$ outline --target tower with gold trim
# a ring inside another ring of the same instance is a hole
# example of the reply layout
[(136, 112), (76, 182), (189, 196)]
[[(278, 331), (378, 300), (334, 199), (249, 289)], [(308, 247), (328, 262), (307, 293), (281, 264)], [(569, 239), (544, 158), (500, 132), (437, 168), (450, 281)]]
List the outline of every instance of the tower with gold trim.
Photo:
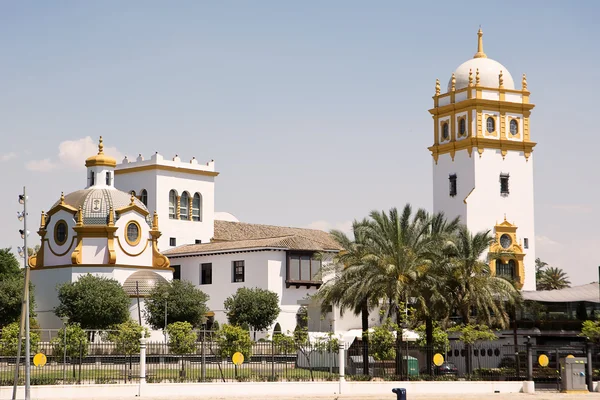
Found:
[(529, 119), (534, 105), (529, 102), (526, 75), (522, 75), (521, 88), (516, 88), (511, 74), (502, 64), (487, 57), (483, 47), (483, 32), (479, 28), (477, 51), (473, 57), (462, 64), (451, 74), (446, 92), (442, 92), (439, 80), (436, 80), (433, 108), (429, 110), (434, 122), (433, 145), (429, 147), (433, 160), (433, 177), (434, 211), (442, 211), (449, 217), (460, 216), (462, 221), (473, 232), (491, 230), (496, 239), (489, 252), (490, 266), (493, 273), (514, 279), (523, 290), (535, 290), (535, 253), (533, 179), (533, 149), (537, 143), (531, 141)]

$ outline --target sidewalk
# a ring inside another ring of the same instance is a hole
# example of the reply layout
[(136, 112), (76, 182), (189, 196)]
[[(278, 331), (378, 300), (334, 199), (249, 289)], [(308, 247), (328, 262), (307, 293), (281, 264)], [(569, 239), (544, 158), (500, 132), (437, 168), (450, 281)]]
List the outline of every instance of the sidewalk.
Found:
[[(534, 394), (496, 394), (492, 393), (488, 395), (469, 395), (459, 394), (433, 395), (417, 394), (413, 395), (407, 394), (407, 400), (435, 400), (439, 399), (452, 400), (478, 400), (482, 399), (505, 400), (521, 399), (542, 400), (567, 400), (600, 399), (600, 393), (568, 394), (541, 392)], [(396, 395), (390, 392), (389, 396), (353, 396), (350, 394), (322, 396), (298, 396), (272, 397), (268, 400), (396, 400)], [(175, 395), (167, 397), (144, 397), (141, 399), (162, 400), (237, 400), (241, 399), (248, 400), (265, 400), (264, 397), (247, 397), (241, 392), (239, 397), (209, 397), (193, 396), (179, 397)], [(131, 400), (131, 397), (123, 397), (110, 400)], [(89, 398), (85, 400), (106, 400), (98, 398)]]

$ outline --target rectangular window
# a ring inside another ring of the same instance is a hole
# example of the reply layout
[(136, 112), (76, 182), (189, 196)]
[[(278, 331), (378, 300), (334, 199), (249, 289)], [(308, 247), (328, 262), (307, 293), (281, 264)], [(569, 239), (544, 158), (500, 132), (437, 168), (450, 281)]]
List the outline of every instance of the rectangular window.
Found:
[(180, 265), (175, 265), (170, 267), (174, 269), (173, 274), (173, 280), (181, 280), (181, 269)]
[(176, 246), (176, 238), (171, 237), (169, 241), (171, 247), (172, 245), (173, 247)]
[(509, 192), (509, 174), (500, 173), (500, 191), (502, 196), (508, 196)]
[(452, 198), (453, 197), (457, 195), (457, 175), (455, 174), (450, 174), (449, 177), (449, 194)]
[(320, 274), (321, 266), (321, 260), (315, 257), (314, 254), (308, 253), (297, 253), (289, 252), (287, 260), (287, 278), (286, 280), (288, 284), (293, 283), (312, 284), (319, 285), (321, 282)]
[(92, 170), (90, 173), (90, 186), (94, 186), (95, 184), (95, 174)]
[(524, 248), (527, 249), (529, 248), (529, 243), (528, 238), (524, 238)]
[(195, 244), (200, 244), (203, 242), (201, 240), (197, 239), (195, 240)]
[(233, 264), (233, 282), (244, 282), (245, 272), (245, 267), (243, 259), (242, 261), (234, 261)]
[(106, 185), (109, 186), (111, 185), (111, 173), (107, 171), (106, 174)]
[(205, 263), (201, 264), (201, 278), (200, 283), (201, 285), (205, 285), (212, 284), (212, 263)]

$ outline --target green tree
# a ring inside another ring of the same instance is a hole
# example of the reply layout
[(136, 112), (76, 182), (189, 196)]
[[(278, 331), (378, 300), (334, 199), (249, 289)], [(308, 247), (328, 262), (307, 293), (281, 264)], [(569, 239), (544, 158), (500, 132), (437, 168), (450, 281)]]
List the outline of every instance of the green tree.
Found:
[(373, 358), (376, 360), (391, 360), (396, 358), (395, 344), (394, 331), (398, 332), (399, 328), (396, 324), (392, 322), (390, 318), (387, 318), (383, 324), (373, 328), (373, 330), (370, 334), (370, 341)]
[(417, 342), (418, 346), (432, 345), (434, 351), (439, 352), (445, 352), (449, 346), (449, 342), (448, 335), (445, 329), (442, 328), (438, 322), (433, 322), (433, 331), (432, 335), (433, 339), (431, 343), (427, 343), (426, 338), (426, 327), (424, 323), (420, 325), (414, 330), (421, 336)]
[[(16, 356), (18, 347), (18, 340), (20, 324), (19, 322), (13, 322), (3, 327), (0, 336), (0, 354), (4, 356)], [(34, 331), (30, 331), (30, 345), (31, 355), (37, 352), (38, 345), (40, 341), (40, 337), (38, 333)], [(22, 337), (21, 350), (21, 355), (25, 356), (25, 348), (24, 337)]]
[[(5, 326), (20, 319), (23, 302), (24, 275), (20, 273), (15, 274), (8, 274), (0, 277), (0, 327)], [(30, 315), (33, 319), (35, 316), (35, 304), (34, 285), (30, 282), (29, 287), (30, 311)]]
[[(193, 326), (188, 322), (183, 322), (179, 321), (168, 325), (166, 330), (169, 338), (169, 347), (171, 352), (179, 355), (192, 354), (196, 352), (196, 347), (197, 335), (193, 330)], [(180, 377), (185, 378), (185, 361), (182, 357), (181, 362), (181, 368)]]
[(175, 322), (189, 322), (195, 328), (202, 326), (203, 321), (205, 321), (208, 310), (206, 303), (210, 297), (187, 281), (173, 280), (172, 282), (160, 283), (152, 289), (146, 301), (146, 308), (144, 312), (145, 319), (153, 329), (165, 329), (165, 301), (167, 306), (167, 326)]
[(567, 275), (562, 269), (553, 267), (549, 267), (543, 270), (537, 283), (537, 290), (557, 290), (566, 288), (570, 287), (571, 283)]
[(230, 324), (241, 326), (247, 324), (255, 330), (262, 331), (271, 326), (280, 313), (279, 300), (277, 293), (265, 289), (241, 287), (231, 296), (226, 299), (224, 303), (224, 307)]
[(588, 320), (583, 322), (582, 326), (582, 330), (579, 336), (586, 337), (591, 341), (596, 343), (600, 343), (600, 321), (594, 321)]
[(106, 329), (111, 326), (126, 322), (129, 318), (130, 299), (118, 281), (111, 279), (87, 274), (75, 282), (61, 284), (57, 286), (60, 304), (55, 310), (55, 314), (60, 317), (67, 316), (72, 323), (77, 323), (84, 329)]
[(125, 322), (110, 327), (110, 328), (104, 335), (105, 339), (115, 344), (117, 353), (120, 354), (131, 355), (140, 353), (140, 338), (148, 338), (150, 334), (149, 330), (133, 320), (130, 319)]
[(544, 267), (545, 269), (548, 265), (549, 264), (543, 261), (539, 258), (536, 258), (535, 261), (536, 283), (537, 281), (538, 283), (541, 278), (541, 274), (543, 273)]
[(231, 357), (234, 353), (239, 352), (243, 354), (245, 359), (248, 359), (252, 354), (252, 341), (248, 331), (238, 326), (227, 324), (223, 324), (217, 333), (215, 339), (219, 348), (219, 355), (222, 357)]
[[(487, 325), (469, 324), (465, 324), (451, 329), (451, 331), (460, 332), (459, 340), (470, 346), (481, 344), (482, 342), (493, 341), (499, 339), (496, 335)], [(470, 370), (471, 360), (470, 362), (471, 352), (467, 351), (469, 355), (467, 358), (467, 370)], [(477, 351), (477, 355), (479, 368), (481, 368), (481, 351)]]
[(7, 276), (20, 276), (22, 272), (20, 267), (20, 263), (16, 256), (12, 253), (11, 248), (4, 248), (0, 250), (0, 279), (3, 279)]

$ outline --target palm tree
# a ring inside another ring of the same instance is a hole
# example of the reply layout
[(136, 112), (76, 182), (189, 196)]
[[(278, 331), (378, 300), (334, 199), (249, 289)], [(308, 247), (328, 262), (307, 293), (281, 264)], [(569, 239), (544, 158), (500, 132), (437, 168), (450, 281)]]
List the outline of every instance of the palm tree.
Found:
[(538, 282), (541, 278), (544, 268), (548, 266), (548, 263), (547, 263), (543, 261), (539, 258), (537, 258), (536, 257), (535, 262), (536, 282)]
[(324, 271), (324, 275), (332, 274), (333, 276), (324, 283), (316, 294), (324, 308), (331, 304), (339, 307), (341, 317), (347, 309), (355, 315), (361, 315), (361, 322), (363, 346), (363, 372), (368, 375), (369, 319), (369, 312), (379, 303), (376, 294), (363, 285), (361, 266), (365, 265), (365, 260), (369, 253), (366, 251), (364, 231), (367, 221), (359, 221), (354, 220), (352, 228), (354, 240), (350, 239), (345, 233), (337, 230), (330, 231), (331, 235), (339, 242), (343, 249), (334, 259), (334, 263)]
[(540, 277), (537, 283), (537, 290), (556, 290), (570, 287), (571, 282), (569, 280), (568, 276), (562, 269), (553, 267), (549, 267), (540, 273)]
[(496, 325), (504, 328), (508, 325), (510, 320), (508, 311), (520, 300), (520, 294), (511, 282), (503, 278), (491, 275), (488, 263), (482, 259), (482, 254), (487, 251), (493, 239), (489, 231), (483, 231), (472, 235), (465, 226), (461, 226), (455, 239), (455, 253), (442, 276), (448, 279), (447, 288), (450, 292), (454, 308), (462, 318), (463, 323), (467, 324), (471, 322), (472, 311), (477, 311), (477, 322), (489, 325)]

